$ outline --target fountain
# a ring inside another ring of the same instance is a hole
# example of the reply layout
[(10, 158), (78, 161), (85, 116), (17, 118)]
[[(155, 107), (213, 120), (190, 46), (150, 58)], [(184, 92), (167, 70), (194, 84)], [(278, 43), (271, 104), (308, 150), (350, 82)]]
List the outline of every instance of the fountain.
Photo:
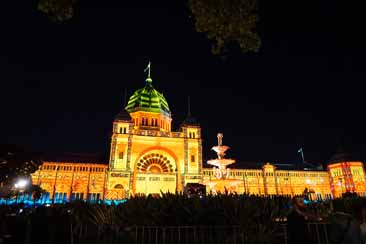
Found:
[(237, 186), (242, 180), (229, 179), (230, 173), (230, 169), (226, 167), (231, 164), (235, 163), (235, 160), (231, 159), (224, 158), (226, 154), (225, 153), (230, 147), (223, 145), (222, 144), (223, 133), (218, 133), (217, 135), (218, 141), (218, 145), (211, 148), (217, 153), (217, 159), (207, 160), (207, 164), (214, 166), (213, 171), (215, 179), (211, 179), (211, 178), (207, 181), (203, 181), (203, 185), (204, 184), (209, 187), (209, 190), (214, 193), (221, 192), (230, 191), (228, 192), (238, 191)]

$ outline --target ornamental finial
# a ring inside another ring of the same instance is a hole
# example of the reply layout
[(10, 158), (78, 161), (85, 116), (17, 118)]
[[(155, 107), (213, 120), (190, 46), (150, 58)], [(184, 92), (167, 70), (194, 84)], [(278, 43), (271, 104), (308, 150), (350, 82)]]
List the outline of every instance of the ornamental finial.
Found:
[(218, 146), (222, 146), (222, 143), (223, 133), (219, 133), (217, 134), (218, 142)]
[(148, 71), (148, 76), (146, 80), (146, 82), (151, 83), (152, 82), (151, 75), (151, 63), (150, 60), (147, 66), (144, 70), (144, 72)]

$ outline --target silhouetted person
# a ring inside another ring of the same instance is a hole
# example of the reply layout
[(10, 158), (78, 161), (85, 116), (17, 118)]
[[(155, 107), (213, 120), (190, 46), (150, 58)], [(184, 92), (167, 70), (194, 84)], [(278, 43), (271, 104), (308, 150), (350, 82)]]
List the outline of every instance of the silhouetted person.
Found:
[(292, 199), (292, 209), (290, 213), (287, 218), (288, 227), (287, 228), (288, 232), (289, 244), (308, 243), (310, 243), (309, 233), (308, 232), (307, 223), (308, 217), (306, 213), (306, 206), (304, 203), (304, 198), (301, 196), (297, 196)]
[(360, 232), (362, 244), (366, 244), (366, 206), (363, 206), (361, 210), (361, 215)]
[(352, 201), (349, 201), (350, 199), (345, 198), (340, 201), (334, 202), (333, 207), (334, 205), (334, 211), (331, 215), (329, 219), (329, 244), (358, 244), (362, 243), (361, 240), (361, 231), (360, 227), (361, 221), (358, 221), (351, 213), (355, 208), (357, 206), (352, 206)]

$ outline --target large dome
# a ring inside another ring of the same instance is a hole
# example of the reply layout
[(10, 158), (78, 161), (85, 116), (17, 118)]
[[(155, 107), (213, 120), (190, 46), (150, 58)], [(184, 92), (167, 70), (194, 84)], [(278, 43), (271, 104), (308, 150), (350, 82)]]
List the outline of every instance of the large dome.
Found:
[(328, 162), (328, 164), (333, 164), (337, 163), (350, 162), (359, 161), (359, 159), (354, 155), (349, 153), (343, 152), (336, 152), (338, 153), (334, 154)]
[(127, 106), (125, 108), (129, 113), (137, 111), (142, 111), (159, 113), (163, 113), (170, 117), (171, 113), (167, 102), (165, 98), (161, 93), (154, 89), (151, 83), (151, 78), (147, 78), (145, 87), (137, 90), (129, 99)]

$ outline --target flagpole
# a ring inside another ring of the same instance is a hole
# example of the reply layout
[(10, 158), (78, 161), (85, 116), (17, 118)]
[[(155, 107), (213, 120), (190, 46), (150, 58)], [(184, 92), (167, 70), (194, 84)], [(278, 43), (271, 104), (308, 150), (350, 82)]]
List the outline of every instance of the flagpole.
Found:
[(305, 163), (303, 149), (302, 147), (298, 150), (298, 153), (302, 154), (301, 155), (303, 165)]

